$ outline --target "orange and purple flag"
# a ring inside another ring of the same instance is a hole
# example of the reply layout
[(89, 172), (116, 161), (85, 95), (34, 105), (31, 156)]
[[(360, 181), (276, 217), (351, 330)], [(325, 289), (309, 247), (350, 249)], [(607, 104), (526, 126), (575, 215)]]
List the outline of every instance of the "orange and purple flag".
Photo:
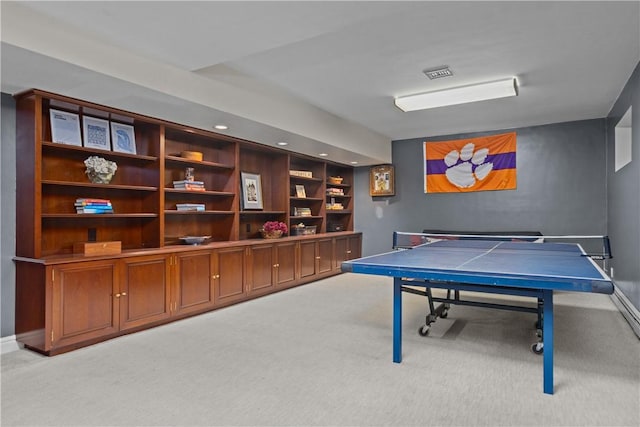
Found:
[(466, 192), (516, 189), (516, 132), (497, 135), (441, 142), (424, 142), (425, 193), (458, 192)]

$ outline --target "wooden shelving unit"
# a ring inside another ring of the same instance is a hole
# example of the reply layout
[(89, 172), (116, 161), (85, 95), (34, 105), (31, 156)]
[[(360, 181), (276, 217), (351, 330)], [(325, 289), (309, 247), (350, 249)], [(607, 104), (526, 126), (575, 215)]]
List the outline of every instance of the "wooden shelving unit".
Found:
[[(352, 168), (230, 137), (39, 90), (32, 90), (15, 95), (17, 110), (17, 144), (16, 279), (16, 336), (25, 346), (46, 354), (55, 354), (141, 329), (340, 273), (340, 261), (360, 254), (361, 235), (353, 231)], [(135, 154), (68, 145), (52, 141), (50, 115), (51, 108), (87, 117), (92, 117), (132, 126), (135, 134)], [(275, 242), (260, 238), (260, 229), (265, 221), (282, 221), (290, 226), (300, 223), (316, 227), (317, 236), (286, 237)], [(260, 175), (263, 207), (259, 210), (242, 209), (240, 179), (242, 172)], [(91, 183), (85, 172), (84, 159), (97, 155), (118, 164), (113, 180), (107, 184)], [(74, 243), (121, 241), (122, 253), (90, 256), (73, 253)], [(344, 177), (343, 212), (326, 210), (328, 178), (336, 173)], [(104, 214), (77, 214), (74, 203), (77, 198), (110, 199), (114, 213)], [(193, 168), (195, 181), (203, 181), (204, 192), (174, 188), (174, 181), (185, 180), (186, 168)], [(180, 236), (212, 236), (203, 246), (185, 246)], [(204, 211), (178, 211), (176, 205), (185, 203), (203, 205)], [(182, 157), (184, 151), (202, 153), (202, 160)], [(309, 171), (310, 177), (291, 176), (290, 170)], [(298, 197), (294, 186), (303, 185), (307, 197)], [(343, 233), (325, 234), (335, 222)], [(305, 208), (311, 215), (293, 215), (295, 208)]]

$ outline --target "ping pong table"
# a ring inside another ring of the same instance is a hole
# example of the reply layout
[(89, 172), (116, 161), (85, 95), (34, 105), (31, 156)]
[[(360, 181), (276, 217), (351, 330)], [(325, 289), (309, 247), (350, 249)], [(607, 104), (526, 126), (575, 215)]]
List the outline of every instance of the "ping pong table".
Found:
[(403, 249), (343, 262), (341, 266), (343, 272), (348, 272), (393, 277), (393, 362), (402, 363), (402, 293), (408, 286), (520, 296), (537, 298), (542, 320), (543, 390), (545, 394), (553, 394), (554, 387), (553, 378), (553, 291), (586, 292), (612, 294), (614, 290), (612, 281), (579, 244), (497, 240), (480, 239), (476, 240), (430, 240), (408, 249)]

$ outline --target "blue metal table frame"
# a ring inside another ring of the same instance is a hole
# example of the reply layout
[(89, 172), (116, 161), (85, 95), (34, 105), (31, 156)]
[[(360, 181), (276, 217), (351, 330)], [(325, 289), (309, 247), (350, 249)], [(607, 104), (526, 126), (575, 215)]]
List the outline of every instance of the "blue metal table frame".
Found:
[(554, 339), (553, 294), (554, 290), (613, 294), (613, 282), (577, 244), (557, 243), (535, 243), (495, 241), (455, 241), (451, 240), (424, 244), (411, 249), (400, 250), (343, 262), (341, 271), (394, 277), (393, 298), (393, 362), (400, 363), (402, 359), (402, 299), (403, 285), (420, 286), (456, 290), (531, 297), (536, 298), (542, 304), (543, 382), (544, 393), (553, 394), (553, 345)]

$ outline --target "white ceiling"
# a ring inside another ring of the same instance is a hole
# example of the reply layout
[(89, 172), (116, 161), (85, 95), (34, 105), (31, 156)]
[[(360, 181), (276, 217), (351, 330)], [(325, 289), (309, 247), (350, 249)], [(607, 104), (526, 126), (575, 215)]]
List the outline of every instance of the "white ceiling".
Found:
[[(327, 151), (331, 160), (347, 163), (355, 159), (361, 165), (390, 162), (392, 140), (501, 129), (605, 117), (640, 59), (640, 2), (439, 2), (417, 1), (228, 2), (208, 1), (184, 2), (1, 2), (2, 25), (2, 91), (10, 93), (35, 87), (207, 129), (220, 120), (230, 124), (229, 134), (271, 145), (280, 140), (288, 140), (292, 150), (312, 155)], [(405, 113), (394, 107), (393, 97), (509, 77), (517, 76), (519, 87), (518, 97)], [(455, 76), (431, 81), (422, 73), (424, 69), (448, 64)]]

